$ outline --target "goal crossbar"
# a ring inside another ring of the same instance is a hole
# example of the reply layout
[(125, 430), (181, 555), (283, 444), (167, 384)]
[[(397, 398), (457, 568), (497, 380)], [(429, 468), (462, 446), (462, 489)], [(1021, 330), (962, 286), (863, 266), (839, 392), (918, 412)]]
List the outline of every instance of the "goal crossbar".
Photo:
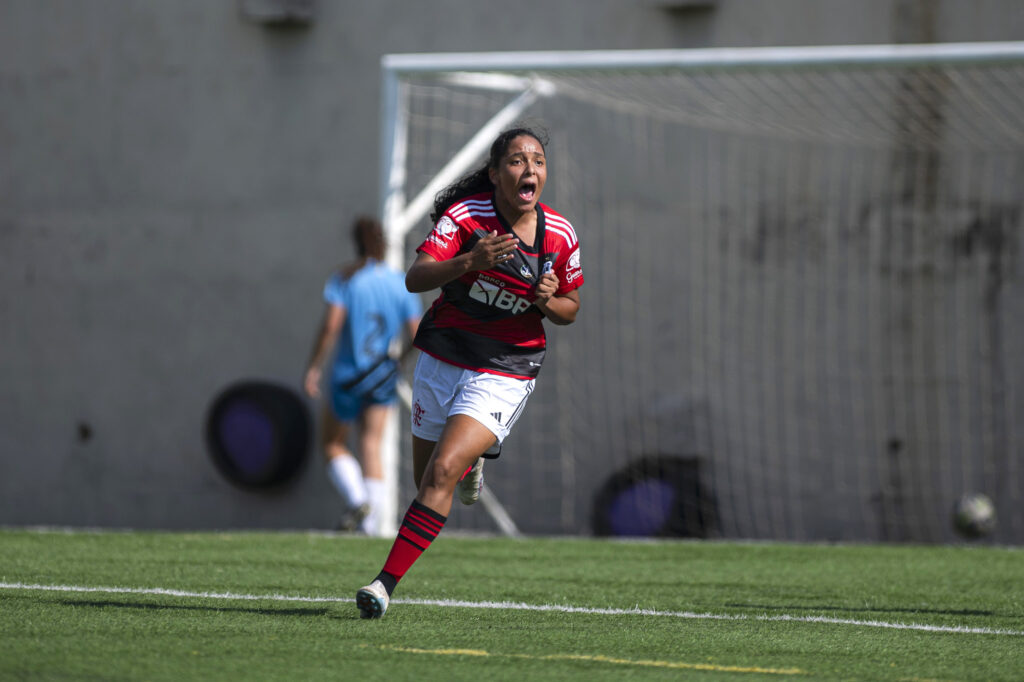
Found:
[(989, 63), (1006, 59), (1017, 60), (1024, 58), (1024, 41), (996, 42), (783, 47), (719, 48), (636, 50), (548, 51), (388, 54), (381, 59), (384, 72), (403, 73), (442, 71), (498, 71), (517, 72), (543, 70), (576, 70), (672, 68), (676, 69), (727, 68), (775, 68), (779, 66), (821, 66), (887, 64), (928, 64), (978, 62)]

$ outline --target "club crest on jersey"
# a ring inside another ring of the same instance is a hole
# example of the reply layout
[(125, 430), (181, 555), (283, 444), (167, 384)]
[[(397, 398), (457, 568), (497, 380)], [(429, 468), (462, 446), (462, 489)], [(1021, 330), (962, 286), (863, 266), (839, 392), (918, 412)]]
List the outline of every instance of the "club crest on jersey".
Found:
[(524, 263), (520, 269), (520, 274), (526, 279), (533, 279), (533, 274), (528, 265)]
[(441, 217), (436, 226), (435, 230), (439, 236), (447, 237), (457, 232), (458, 228), (451, 218), (446, 215)]
[(478, 278), (473, 284), (468, 293), (470, 298), (496, 308), (509, 311), (513, 314), (517, 314), (526, 310), (532, 304), (527, 300), (514, 294), (495, 283)]
[(428, 236), (427, 240), (436, 244), (442, 247), (446, 247), (452, 236), (458, 231), (458, 227), (449, 216), (445, 215), (436, 223), (435, 227)]

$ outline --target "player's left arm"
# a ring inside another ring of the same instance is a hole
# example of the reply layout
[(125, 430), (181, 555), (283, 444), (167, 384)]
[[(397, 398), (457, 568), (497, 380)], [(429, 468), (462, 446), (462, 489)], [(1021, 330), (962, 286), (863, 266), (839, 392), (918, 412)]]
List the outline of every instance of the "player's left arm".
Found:
[(320, 384), (324, 366), (331, 351), (335, 345), (345, 321), (347, 311), (342, 305), (328, 304), (325, 309), (323, 319), (315, 341), (304, 379), (304, 387), (307, 394), (314, 399), (320, 399)]

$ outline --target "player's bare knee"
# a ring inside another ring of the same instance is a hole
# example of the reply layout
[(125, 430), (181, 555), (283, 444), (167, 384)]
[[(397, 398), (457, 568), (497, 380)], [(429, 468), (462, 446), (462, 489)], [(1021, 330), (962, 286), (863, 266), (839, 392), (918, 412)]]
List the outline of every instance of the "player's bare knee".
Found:
[(454, 489), (455, 484), (465, 468), (456, 462), (455, 458), (443, 457), (436, 457), (424, 477), (424, 482), (430, 487), (441, 489)]

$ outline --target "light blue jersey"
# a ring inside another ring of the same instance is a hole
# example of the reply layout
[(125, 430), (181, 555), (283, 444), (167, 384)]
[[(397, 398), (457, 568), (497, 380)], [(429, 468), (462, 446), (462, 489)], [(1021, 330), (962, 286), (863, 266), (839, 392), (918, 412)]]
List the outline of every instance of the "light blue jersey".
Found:
[(391, 340), (399, 335), (408, 321), (422, 315), (419, 297), (405, 290), (404, 274), (374, 259), (368, 259), (365, 265), (346, 280), (341, 274), (334, 274), (325, 285), (324, 298), (327, 303), (345, 308), (346, 316), (338, 341), (331, 377), (332, 397), (337, 416), (344, 421), (354, 419), (362, 405), (388, 403), (395, 401), (395, 385), (397, 381), (397, 363), (387, 355)]

